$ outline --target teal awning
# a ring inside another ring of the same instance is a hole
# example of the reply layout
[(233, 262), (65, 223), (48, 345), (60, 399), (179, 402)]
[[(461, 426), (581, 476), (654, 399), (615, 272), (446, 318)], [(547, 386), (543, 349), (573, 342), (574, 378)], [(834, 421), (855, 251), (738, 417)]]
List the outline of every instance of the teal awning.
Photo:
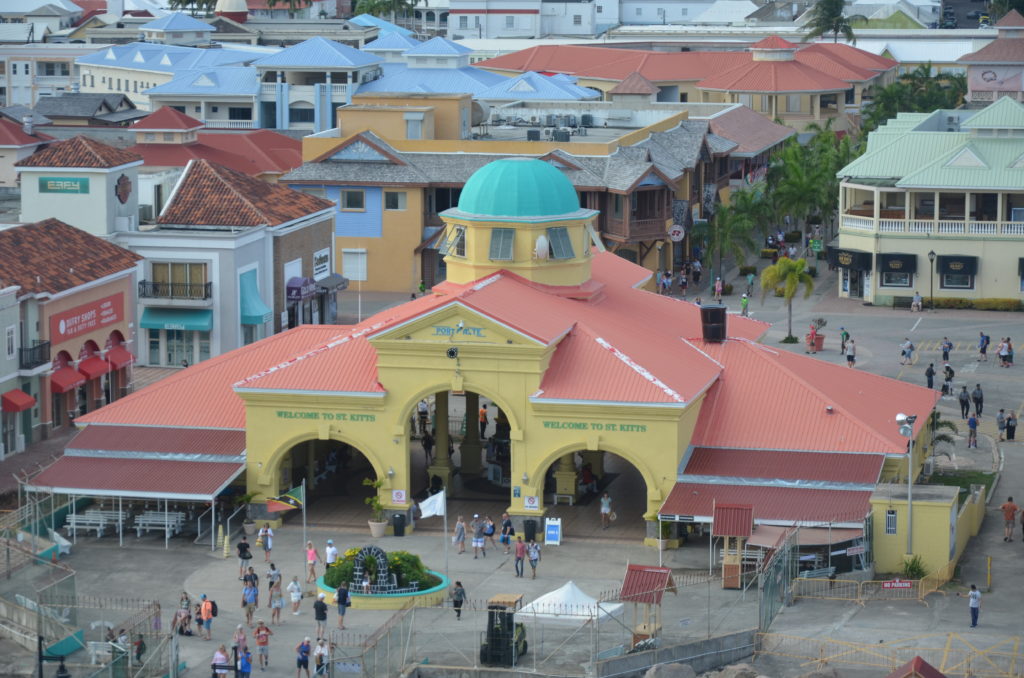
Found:
[(241, 319), (241, 324), (250, 325), (261, 325), (271, 321), (274, 312), (264, 302), (259, 293), (257, 275), (257, 271), (253, 269), (240, 275), (239, 280)]
[(208, 332), (212, 330), (213, 322), (213, 311), (209, 309), (145, 308), (140, 322), (141, 328), (154, 329), (203, 331)]

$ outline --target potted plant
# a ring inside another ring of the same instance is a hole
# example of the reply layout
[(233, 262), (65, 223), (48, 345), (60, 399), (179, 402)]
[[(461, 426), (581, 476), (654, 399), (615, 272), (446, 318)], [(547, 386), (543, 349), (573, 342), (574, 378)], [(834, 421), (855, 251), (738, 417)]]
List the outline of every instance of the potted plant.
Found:
[(242, 524), (243, 531), (247, 536), (251, 536), (256, 533), (256, 524), (251, 515), (251, 503), (256, 497), (256, 493), (247, 492), (236, 497), (234, 502), (236, 506), (240, 505), (244, 505), (245, 511), (245, 517)]
[(662, 551), (667, 550), (671, 539), (672, 531), (672, 523), (668, 522), (659, 522), (659, 528), (658, 549)]
[(383, 481), (379, 479), (375, 480), (368, 478), (364, 478), (363, 483), (364, 486), (371, 487), (374, 491), (372, 495), (364, 499), (364, 503), (370, 507), (372, 517), (368, 522), (372, 538), (382, 538), (385, 534), (387, 523), (384, 516), (384, 509), (379, 498), (379, 490), (383, 485)]

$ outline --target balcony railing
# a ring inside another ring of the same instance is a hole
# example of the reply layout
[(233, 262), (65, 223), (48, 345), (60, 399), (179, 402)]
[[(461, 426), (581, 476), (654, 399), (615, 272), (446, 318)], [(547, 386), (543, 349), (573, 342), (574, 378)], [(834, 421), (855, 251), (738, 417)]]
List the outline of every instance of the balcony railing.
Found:
[(51, 359), (50, 353), (51, 343), (48, 341), (34, 341), (33, 347), (23, 347), (19, 349), (19, 369), (25, 370), (29, 370), (42, 365), (50, 363)]
[(667, 229), (666, 225), (667, 215), (659, 218), (643, 219), (632, 219), (628, 222), (620, 219), (608, 218), (605, 229), (607, 235), (634, 241), (660, 238), (666, 236)]
[(206, 127), (210, 129), (256, 129), (256, 122), (253, 120), (233, 120), (211, 119), (204, 119), (203, 121)]
[(209, 300), (212, 296), (212, 282), (200, 283), (185, 283), (140, 281), (138, 292), (140, 298), (180, 299), (185, 300)]
[(1008, 221), (972, 221), (941, 219), (940, 220), (873, 218), (843, 214), (839, 225), (845, 229), (885, 233), (907, 233), (921, 235), (953, 235), (1017, 237), (1024, 237), (1024, 222)]

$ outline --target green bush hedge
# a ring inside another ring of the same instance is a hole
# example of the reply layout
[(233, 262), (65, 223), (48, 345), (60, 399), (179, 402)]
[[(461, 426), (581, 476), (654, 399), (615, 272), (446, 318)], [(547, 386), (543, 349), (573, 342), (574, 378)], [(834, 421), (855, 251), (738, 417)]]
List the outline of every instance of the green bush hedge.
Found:
[(749, 266), (743, 266), (739, 267), (739, 275), (744, 277), (750, 274), (756, 275), (758, 271), (756, 266), (751, 265)]
[(1024, 310), (1020, 300), (1009, 298), (986, 298), (978, 299), (956, 298), (934, 298), (934, 304), (935, 308), (944, 309), (965, 309), (988, 310), (1011, 312)]
[[(393, 551), (388, 553), (388, 563), (391, 573), (395, 574), (399, 587), (408, 587), (412, 581), (418, 582), (419, 591), (438, 586), (441, 582), (440, 578), (429, 573), (419, 556), (405, 551)], [(355, 559), (360, 549), (353, 548), (346, 551), (336, 564), (328, 568), (324, 576), (325, 585), (336, 589), (344, 582), (348, 582), (352, 590), (358, 592), (358, 587), (352, 584)], [(372, 580), (376, 580), (376, 561), (369, 559), (364, 560), (366, 569)]]

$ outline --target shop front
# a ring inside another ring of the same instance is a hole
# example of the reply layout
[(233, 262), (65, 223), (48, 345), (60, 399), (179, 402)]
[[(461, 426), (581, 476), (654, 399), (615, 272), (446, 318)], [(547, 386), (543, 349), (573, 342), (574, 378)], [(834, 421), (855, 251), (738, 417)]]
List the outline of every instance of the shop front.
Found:
[(917, 255), (909, 253), (879, 253), (876, 257), (876, 267), (878, 274), (878, 288), (873, 300), (876, 304), (888, 303), (895, 296), (912, 296), (919, 285), (916, 281), (917, 267)]
[(140, 327), (147, 332), (147, 356), (149, 365), (158, 366), (185, 366), (209, 359), (211, 352), (211, 335), (213, 328), (213, 309), (177, 308), (157, 308), (151, 307), (144, 309), (140, 323)]
[(255, 268), (242, 273), (239, 277), (239, 295), (241, 331), (241, 345), (248, 345), (264, 337), (267, 323), (273, 319), (273, 311), (263, 300), (259, 292), (258, 272)]
[[(36, 405), (36, 399), (21, 389), (12, 389), (0, 395), (0, 426), (2, 426), (2, 448), (0, 448), (0, 462), (8, 455), (18, 452), (23, 451), (26, 443), (26, 426), (24, 413), (29, 411)], [(29, 416), (27, 426), (31, 427), (31, 420)]]
[(951, 293), (971, 291), (975, 290), (975, 282), (978, 271), (978, 257), (961, 255), (939, 255), (936, 259), (936, 267), (937, 287), (947, 295)]
[(316, 303), (318, 295), (318, 287), (315, 279), (297, 276), (289, 279), (286, 284), (287, 324), (288, 329), (304, 324), (321, 324), (320, 304)]
[(872, 253), (860, 250), (837, 248), (830, 248), (828, 252), (829, 263), (840, 269), (840, 297), (864, 299), (871, 302), (872, 288)]

